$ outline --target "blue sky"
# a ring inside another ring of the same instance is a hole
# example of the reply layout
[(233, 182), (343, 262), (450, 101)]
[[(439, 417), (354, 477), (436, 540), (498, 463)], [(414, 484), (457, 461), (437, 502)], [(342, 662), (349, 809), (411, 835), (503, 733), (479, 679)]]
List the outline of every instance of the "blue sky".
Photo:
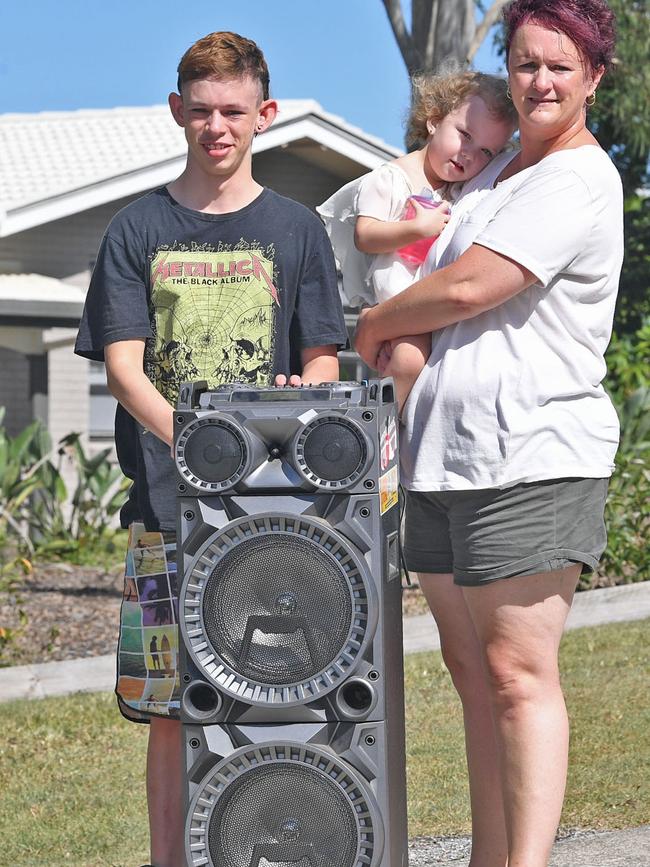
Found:
[[(2, 14), (2, 48), (0, 52), (0, 113), (161, 104), (175, 85), (175, 68), (183, 52), (196, 39), (212, 30), (234, 30), (255, 40), (263, 49), (270, 67), (272, 94), (279, 98), (314, 98), (327, 110), (398, 147), (403, 144), (403, 119), (408, 99), (408, 79), (380, 0), (163, 0), (6, 0)], [(501, 68), (488, 39), (474, 62), (477, 69), (492, 72)]]

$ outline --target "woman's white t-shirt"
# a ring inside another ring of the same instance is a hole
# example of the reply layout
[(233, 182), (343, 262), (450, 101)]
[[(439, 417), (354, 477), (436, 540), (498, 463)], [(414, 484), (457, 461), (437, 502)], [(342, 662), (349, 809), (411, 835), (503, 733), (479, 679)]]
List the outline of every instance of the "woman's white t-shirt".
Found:
[(619, 434), (617, 415), (601, 383), (606, 370), (603, 356), (610, 338), (618, 282), (623, 256), (623, 196), (619, 175), (606, 153), (594, 145), (556, 152), (491, 188), (514, 153), (500, 155), (468, 185), (424, 266), (425, 272), (454, 263), (473, 243), (486, 247), (524, 266), (537, 277), (537, 282), (496, 308), (433, 333), (432, 352), (404, 407), (401, 442), (402, 480), (408, 489), (423, 491), (499, 488), (525, 482), (572, 477), (599, 478), (611, 475)]

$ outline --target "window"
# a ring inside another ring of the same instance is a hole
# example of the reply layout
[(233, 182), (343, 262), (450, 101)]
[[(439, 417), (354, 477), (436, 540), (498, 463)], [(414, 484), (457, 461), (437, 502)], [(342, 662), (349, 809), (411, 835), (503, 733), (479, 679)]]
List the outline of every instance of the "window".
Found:
[(105, 367), (103, 362), (91, 361), (89, 373), (90, 395), (90, 407), (89, 434), (91, 439), (112, 437), (114, 430), (114, 418), (116, 406), (116, 401), (110, 393), (107, 385)]

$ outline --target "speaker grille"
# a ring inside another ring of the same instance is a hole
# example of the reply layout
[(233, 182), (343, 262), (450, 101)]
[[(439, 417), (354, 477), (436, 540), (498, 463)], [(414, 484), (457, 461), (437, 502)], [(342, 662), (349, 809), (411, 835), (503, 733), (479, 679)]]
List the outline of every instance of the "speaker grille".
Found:
[(365, 471), (368, 460), (368, 440), (362, 429), (353, 421), (344, 416), (336, 414), (319, 416), (304, 427), (298, 436), (295, 447), (296, 464), (301, 473), (318, 488), (343, 490), (356, 482)]
[(314, 542), (288, 534), (277, 533), (272, 536), (258, 536), (244, 540), (223, 556), (210, 577), (203, 599), (203, 617), (209, 641), (218, 654), (247, 678), (274, 684), (291, 683), (311, 678), (330, 663), (340, 651), (348, 636), (352, 612), (349, 584), (334, 558)]
[(256, 704), (300, 704), (333, 689), (341, 679), (348, 677), (362, 651), (366, 639), (368, 620), (368, 590), (360, 572), (361, 565), (347, 541), (320, 522), (302, 517), (279, 515), (261, 515), (237, 520), (212, 537), (199, 552), (181, 594), (182, 626), (190, 653), (209, 679), (237, 698)]
[(285, 867), (360, 867), (371, 863), (375, 839), (370, 795), (348, 767), (337, 757), (306, 744), (272, 743), (246, 748), (215, 767), (200, 784), (190, 806), (189, 829), (194, 864), (209, 864), (221, 867), (258, 867), (269, 864)]
[(230, 420), (217, 416), (209, 416), (195, 419), (183, 430), (178, 439), (176, 449), (176, 460), (178, 468), (185, 481), (203, 493), (214, 493), (229, 489), (244, 477), (247, 471), (248, 449), (242, 430)]

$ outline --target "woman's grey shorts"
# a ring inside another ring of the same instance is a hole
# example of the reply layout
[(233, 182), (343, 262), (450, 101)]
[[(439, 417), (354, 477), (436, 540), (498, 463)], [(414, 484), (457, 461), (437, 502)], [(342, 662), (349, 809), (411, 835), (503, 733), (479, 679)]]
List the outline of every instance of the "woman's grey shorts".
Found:
[(604, 510), (609, 479), (556, 479), (517, 485), (504, 489), (486, 489), (466, 491), (426, 492), (407, 491), (404, 548), (406, 562), (410, 571), (441, 574), (453, 572), (455, 584), (470, 586), (508, 577), (534, 574), (561, 569), (577, 562), (583, 564), (583, 572), (594, 571), (606, 545)]

